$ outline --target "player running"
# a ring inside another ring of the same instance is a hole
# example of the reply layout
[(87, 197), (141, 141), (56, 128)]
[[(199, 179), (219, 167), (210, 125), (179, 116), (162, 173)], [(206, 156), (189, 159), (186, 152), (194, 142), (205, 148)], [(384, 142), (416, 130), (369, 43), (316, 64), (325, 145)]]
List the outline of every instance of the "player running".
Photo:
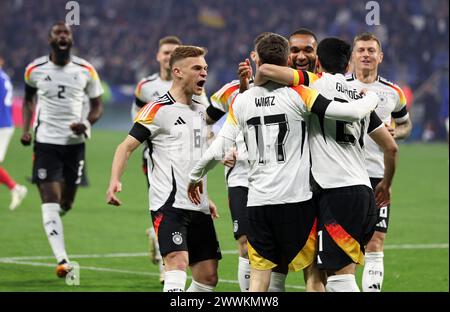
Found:
[[(135, 90), (135, 98), (131, 110), (131, 116), (133, 121), (141, 108), (148, 103), (157, 99), (167, 93), (172, 85), (173, 80), (171, 70), (169, 64), (170, 57), (175, 48), (182, 44), (181, 40), (175, 36), (167, 36), (159, 39), (159, 48), (155, 58), (159, 64), (159, 72), (144, 78), (139, 82)], [(164, 283), (164, 267), (155, 231), (153, 227), (149, 227), (146, 232), (148, 236), (150, 249), (150, 257), (153, 263), (158, 264), (160, 273), (159, 282)], [(149, 149), (145, 142), (142, 154), (142, 165), (143, 171), (146, 176), (147, 188), (149, 187), (148, 167), (149, 155)], [(193, 94), (193, 100), (204, 105), (206, 108), (209, 104), (205, 91), (199, 96)]]
[(211, 211), (206, 191), (197, 204), (192, 204), (187, 197), (188, 174), (206, 147), (207, 129), (204, 106), (196, 103), (192, 99), (193, 94), (201, 96), (207, 75), (207, 65), (204, 58), (205, 52), (202, 48), (191, 46), (179, 46), (173, 51), (169, 63), (174, 80), (171, 89), (156, 101), (147, 104), (140, 111), (128, 136), (117, 148), (112, 167), (110, 183), (107, 193), (107, 202), (112, 205), (121, 205), (120, 201), (115, 194), (121, 190), (120, 180), (127, 161), (132, 152), (144, 141), (149, 142), (150, 158), (149, 173), (150, 189), (150, 206), (153, 223), (165, 265), (164, 292), (184, 291), (187, 277), (186, 272), (188, 265), (191, 269), (193, 280), (187, 291), (213, 291), (218, 281), (217, 273), (218, 261), (221, 256), (212, 218), (217, 216), (216, 210)]
[[(103, 90), (97, 73), (93, 66), (81, 58), (71, 55), (73, 40), (71, 28), (63, 22), (58, 22), (52, 25), (49, 33), (50, 55), (38, 58), (28, 65), (25, 72), (25, 94), (23, 108), (23, 134), (21, 138), (22, 145), (31, 145), (32, 137), (29, 127), (37, 98), (37, 107), (36, 118), (34, 122), (34, 153), (32, 181), (37, 184), (42, 203), (43, 224), (51, 247), (58, 264), (56, 272), (59, 277), (65, 277), (72, 269), (65, 247), (62, 221), (61, 216), (65, 214), (71, 209), (75, 199), (77, 188), (80, 183), (85, 157), (85, 141), (90, 135), (91, 126), (99, 119), (102, 113), (102, 106), (101, 97)], [(83, 118), (83, 101), (86, 94), (90, 100), (90, 110), (86, 119)]]

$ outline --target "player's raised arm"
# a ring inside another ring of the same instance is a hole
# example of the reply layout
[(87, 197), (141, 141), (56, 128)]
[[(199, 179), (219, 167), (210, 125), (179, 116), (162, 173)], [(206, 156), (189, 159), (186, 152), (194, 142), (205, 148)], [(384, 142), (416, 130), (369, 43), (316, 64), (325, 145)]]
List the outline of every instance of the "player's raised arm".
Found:
[(270, 80), (284, 85), (293, 86), (303, 85), (308, 86), (321, 77), (313, 73), (306, 71), (302, 70), (298, 70), (282, 66), (271, 64), (266, 64), (261, 65), (258, 70), (255, 79), (255, 84), (259, 85), (265, 81)]
[(301, 98), (308, 111), (320, 116), (324, 116), (325, 118), (345, 121), (350, 122), (358, 121), (375, 109), (379, 99), (376, 93), (372, 91), (367, 91), (365, 96), (357, 100), (351, 101), (347, 103), (343, 103), (339, 101), (329, 100), (313, 89), (301, 85), (296, 87), (291, 87)]
[(111, 205), (120, 206), (121, 202), (115, 194), (121, 191), (121, 185), (120, 180), (122, 175), (124, 171), (129, 158), (132, 153), (141, 143), (137, 139), (130, 135), (128, 135), (125, 139), (117, 148), (114, 157), (112, 165), (110, 181), (106, 196), (106, 202)]
[(223, 159), (226, 153), (234, 146), (236, 138), (239, 132), (237, 121), (232, 108), (230, 108), (229, 114), (223, 126), (219, 132), (218, 137), (213, 142), (203, 155), (201, 159), (197, 162), (189, 174), (190, 182), (188, 188), (188, 197), (193, 203), (200, 204), (200, 195), (203, 191), (202, 181), (201, 179)]

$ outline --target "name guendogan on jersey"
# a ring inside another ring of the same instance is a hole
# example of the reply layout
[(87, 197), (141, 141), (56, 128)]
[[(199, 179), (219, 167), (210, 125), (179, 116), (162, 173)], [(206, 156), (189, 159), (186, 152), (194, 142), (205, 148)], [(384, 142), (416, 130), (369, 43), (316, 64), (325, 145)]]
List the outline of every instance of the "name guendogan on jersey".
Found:
[(362, 98), (362, 95), (355, 89), (349, 89), (344, 85), (338, 82), (336, 82), (336, 90), (339, 92), (346, 94), (350, 97), (350, 99), (356, 100)]

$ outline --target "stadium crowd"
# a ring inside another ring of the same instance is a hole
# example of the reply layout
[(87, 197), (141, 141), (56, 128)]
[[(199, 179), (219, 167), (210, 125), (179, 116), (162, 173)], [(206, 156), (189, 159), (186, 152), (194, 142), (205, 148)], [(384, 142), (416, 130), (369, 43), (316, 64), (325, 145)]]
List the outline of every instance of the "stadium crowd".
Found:
[[(404, 0), (380, 2), (380, 25), (370, 26), (366, 24), (366, 15), (370, 12), (365, 7), (366, 1), (337, 0), (283, 1), (261, 0), (249, 0), (245, 1), (231, 0), (201, 1), (197, 0), (169, 1), (107, 0), (95, 1), (79, 0), (80, 14), (80, 26), (74, 28), (75, 54), (82, 55), (97, 68), (101, 77), (110, 84), (133, 84), (146, 75), (158, 69), (154, 57), (160, 36), (177, 35), (186, 43), (208, 47), (207, 59), (210, 68), (207, 86), (208, 93), (212, 93), (222, 85), (236, 76), (236, 64), (248, 54), (248, 47), (255, 35), (264, 31), (270, 31), (285, 35), (301, 26), (313, 29), (320, 39), (326, 36), (336, 36), (349, 41), (358, 33), (371, 30), (379, 36), (385, 48), (382, 75), (392, 81), (402, 82), (414, 92), (434, 73), (442, 73), (434, 85), (437, 104), (430, 109), (437, 112), (437, 119), (432, 124), (442, 124), (448, 115), (448, 23), (448, 0)], [(64, 20), (66, 14), (65, 1), (55, 5), (55, 1), (6, 0), (1, 2), (0, 17), (0, 53), (6, 60), (5, 68), (15, 84), (22, 83), (24, 66), (34, 57), (47, 53), (47, 28), (54, 20)], [(425, 129), (429, 118), (422, 117)], [(426, 111), (429, 105), (424, 103)]]

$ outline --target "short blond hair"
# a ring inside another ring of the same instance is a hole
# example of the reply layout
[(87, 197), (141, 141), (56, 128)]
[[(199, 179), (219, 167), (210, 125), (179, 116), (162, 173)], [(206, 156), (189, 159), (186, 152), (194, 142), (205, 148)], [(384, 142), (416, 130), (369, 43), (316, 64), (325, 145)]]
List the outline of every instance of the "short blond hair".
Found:
[(176, 36), (168, 36), (161, 38), (159, 41), (159, 47), (160, 47), (165, 44), (173, 44), (182, 45), (182, 43), (180, 39)]
[(358, 41), (372, 41), (370, 40), (376, 41), (379, 47), (380, 51), (382, 51), (382, 47), (381, 43), (379, 39), (375, 34), (368, 32), (364, 32), (360, 34), (359, 34), (354, 37), (353, 46), (354, 48)]
[(191, 57), (196, 57), (205, 56), (207, 52), (205, 48), (200, 47), (196, 46), (191, 46), (181, 45), (174, 49), (174, 50), (171, 54), (171, 56), (169, 61), (169, 65), (172, 70), (174, 63), (180, 60)]

